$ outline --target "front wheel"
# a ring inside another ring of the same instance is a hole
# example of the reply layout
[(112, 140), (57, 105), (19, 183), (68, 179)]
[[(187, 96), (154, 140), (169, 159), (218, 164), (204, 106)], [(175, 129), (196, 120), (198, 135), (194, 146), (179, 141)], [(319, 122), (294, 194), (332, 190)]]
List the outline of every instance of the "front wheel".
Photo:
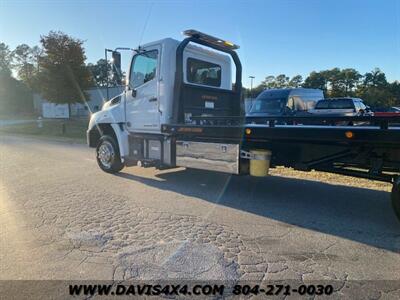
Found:
[(116, 173), (120, 171), (125, 165), (121, 162), (118, 145), (114, 138), (107, 135), (103, 135), (100, 139), (96, 149), (96, 156), (97, 162), (100, 168), (104, 171), (108, 173)]
[(400, 177), (398, 177), (395, 181), (393, 185), (391, 196), (392, 200), (392, 205), (397, 217), (400, 221)]

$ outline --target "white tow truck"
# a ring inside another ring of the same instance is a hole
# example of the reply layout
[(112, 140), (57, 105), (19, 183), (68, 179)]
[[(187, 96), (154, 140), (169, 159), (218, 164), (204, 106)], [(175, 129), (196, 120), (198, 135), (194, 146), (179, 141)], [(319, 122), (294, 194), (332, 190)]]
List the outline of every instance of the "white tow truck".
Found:
[[(137, 49), (131, 61), (128, 83), (125, 92), (105, 103), (102, 110), (92, 115), (87, 134), (89, 146), (97, 148), (97, 162), (102, 170), (111, 173), (120, 171), (124, 165), (154, 166), (160, 168), (183, 166), (238, 173), (239, 142), (235, 144), (203, 142), (177, 141), (169, 135), (162, 132), (162, 125), (179, 123), (192, 124), (194, 116), (209, 116), (218, 117), (238, 116), (240, 112), (241, 80), (241, 66), (235, 50), (239, 47), (226, 41), (192, 30), (188, 30), (184, 32), (189, 37), (182, 42), (169, 38), (146, 44)], [(236, 65), (236, 83), (232, 87), (232, 59)], [(204, 151), (201, 163), (193, 156)]]
[(96, 148), (96, 159), (101, 169), (109, 173), (119, 172), (124, 166), (136, 165), (144, 167), (170, 168), (178, 166), (237, 174), (266, 175), (266, 171), (255, 168), (269, 166), (285, 166), (304, 171), (316, 170), (389, 182), (393, 184), (392, 195), (393, 208), (400, 220), (400, 128), (394, 125), (400, 123), (400, 117), (355, 116), (351, 117), (312, 116), (312, 121), (318, 124), (333, 124), (340, 122), (355, 124), (361, 122), (369, 126), (336, 126), (306, 125), (310, 120), (309, 116), (245, 116), (241, 104), (242, 85), (241, 80), (242, 67), (236, 51), (239, 47), (233, 43), (193, 30), (186, 30), (187, 37), (182, 42), (168, 38), (141, 46), (132, 57), (126, 89), (122, 94), (106, 102), (101, 110), (91, 116), (87, 133), (88, 146)]

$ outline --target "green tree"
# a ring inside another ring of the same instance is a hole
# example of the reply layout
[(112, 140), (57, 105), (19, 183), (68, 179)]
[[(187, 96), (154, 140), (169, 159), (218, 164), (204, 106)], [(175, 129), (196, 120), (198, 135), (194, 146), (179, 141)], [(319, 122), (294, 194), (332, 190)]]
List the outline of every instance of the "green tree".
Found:
[[(118, 77), (113, 74), (112, 69), (112, 65), (108, 63), (105, 59), (99, 59), (96, 64), (91, 64), (90, 62), (87, 66), (89, 71), (91, 75), (92, 84), (95, 86), (103, 87), (107, 86), (107, 78), (108, 80), (108, 85), (109, 87), (118, 86), (119, 82)], [(125, 73), (121, 73), (122, 77), (121, 79), (123, 83), (125, 79)]]
[(96, 64), (88, 64), (88, 68), (92, 78), (93, 84), (97, 86), (103, 87), (107, 85), (107, 79), (108, 77), (109, 86), (112, 86), (112, 79), (110, 75), (111, 70), (111, 66), (109, 65), (105, 59), (99, 59)]
[(25, 113), (33, 111), (33, 98), (32, 91), (22, 82), (17, 80), (8, 74), (4, 73), (0, 73), (0, 115), (8, 115), (18, 113)]
[(265, 78), (260, 84), (262, 89), (268, 89), (277, 88), (276, 83), (276, 81), (275, 76), (270, 75), (270, 76), (265, 77)]
[(288, 78), (285, 74), (281, 74), (277, 76), (276, 77), (271, 75), (266, 77), (265, 78), (261, 83), (260, 86), (256, 87), (257, 90), (261, 89), (261, 90), (265, 89), (284, 88), (288, 86), (289, 80), (289, 76)]
[(32, 112), (33, 108), (32, 95), (31, 91), (23, 82), (19, 81), (12, 77), (12, 69), (14, 66), (14, 58), (13, 53), (6, 44), (0, 42), (0, 114), (7, 114)]
[(389, 89), (392, 95), (390, 102), (390, 106), (396, 106), (400, 107), (400, 81), (395, 81), (389, 85)]
[(44, 98), (53, 103), (66, 103), (68, 104), (85, 102), (87, 97), (84, 91), (91, 86), (91, 79), (89, 71), (85, 64), (86, 57), (83, 45), (83, 41), (73, 38), (62, 32), (51, 31), (48, 35), (42, 36), (40, 41), (43, 49), (43, 54), (39, 60), (39, 88)]
[(283, 88), (287, 87), (289, 80), (289, 76), (288, 78), (285, 74), (282, 74), (278, 75), (275, 79), (277, 89), (278, 88)]
[(338, 68), (333, 68), (333, 69), (316, 72), (315, 71), (311, 72), (304, 82), (303, 87), (312, 88), (316, 88), (321, 89), (330, 97), (337, 97), (350, 96), (354, 95), (355, 91), (360, 79), (362, 76), (354, 69), (348, 68), (342, 70)]
[(12, 53), (7, 45), (3, 43), (0, 43), (0, 74), (2, 75), (6, 75), (11, 76), (11, 71), (13, 64), (13, 58)]
[[(292, 77), (291, 79), (287, 76), (285, 74), (281, 74), (277, 76), (276, 77), (271, 75), (265, 77), (265, 78), (258, 86), (254, 87), (251, 94), (255, 97), (259, 94), (264, 90), (266, 89), (287, 88), (296, 88), (301, 87), (302, 83), (303, 80), (301, 75), (297, 75)], [(246, 96), (250, 97), (250, 93), (248, 90)]]
[(347, 95), (353, 95), (356, 87), (357, 87), (362, 76), (359, 72), (352, 68), (346, 68), (341, 71), (342, 74), (341, 79), (343, 82), (344, 89), (344, 93)]
[(38, 61), (41, 54), (41, 49), (37, 46), (32, 47), (32, 48), (25, 44), (21, 44), (13, 51), (13, 55), (15, 63), (15, 67), (17, 71), (18, 77), (21, 80), (29, 87), (35, 91), (35, 86), (37, 82), (38, 68)]
[(297, 88), (301, 87), (303, 80), (302, 76), (300, 75), (296, 75), (292, 77), (288, 83), (287, 86), (293, 88)]
[(344, 93), (343, 78), (341, 70), (338, 68), (334, 68), (330, 70), (328, 70), (322, 71), (322, 72), (327, 80), (328, 86), (328, 95), (331, 97), (339, 97), (344, 96), (343, 93)]
[(293, 88), (301, 86), (307, 88), (314, 88), (323, 90), (327, 97), (344, 97), (348, 96), (361, 98), (369, 105), (375, 107), (380, 106), (385, 107), (396, 106), (400, 106), (400, 82), (396, 81), (389, 83), (384, 72), (377, 68), (363, 75), (353, 68), (346, 68), (344, 69), (334, 68), (329, 70), (314, 71), (309, 74), (303, 82), (301, 76), (297, 75), (289, 79), (286, 75), (282, 74), (276, 76), (270, 75), (266, 77), (264, 81), (259, 85), (254, 88), (252, 93), (255, 97), (265, 89), (290, 87)]
[(388, 82), (387, 82), (385, 73), (384, 73), (378, 68), (376, 68), (370, 72), (367, 72), (364, 76), (363, 85), (366, 86), (382, 87), (387, 86)]
[(393, 105), (395, 101), (394, 101), (392, 93), (386, 88), (381, 88), (374, 86), (370, 86), (372, 87), (360, 87), (357, 91), (357, 97), (362, 98), (365, 102), (366, 103), (372, 107), (389, 107)]
[(326, 72), (322, 71), (320, 72), (312, 71), (309, 75), (305, 80), (303, 84), (303, 87), (308, 88), (322, 89), (325, 93), (327, 92), (327, 88), (328, 80)]
[(362, 84), (359, 85), (356, 91), (356, 95), (364, 100), (368, 105), (375, 107), (385, 107), (392, 106), (396, 101), (396, 97), (391, 88), (391, 86), (386, 79), (386, 75), (378, 68), (376, 68), (370, 72), (365, 73), (363, 77)]

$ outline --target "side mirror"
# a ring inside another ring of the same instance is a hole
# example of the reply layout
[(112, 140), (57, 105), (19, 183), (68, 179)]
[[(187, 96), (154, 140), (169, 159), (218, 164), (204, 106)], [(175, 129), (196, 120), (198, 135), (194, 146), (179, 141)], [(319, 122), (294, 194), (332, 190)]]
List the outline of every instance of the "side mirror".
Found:
[(137, 91), (134, 89), (132, 89), (131, 92), (132, 97), (135, 98), (137, 95)]
[(117, 51), (113, 51), (112, 54), (113, 63), (112, 65), (113, 75), (117, 81), (118, 85), (122, 83), (122, 79), (121, 62), (121, 53)]

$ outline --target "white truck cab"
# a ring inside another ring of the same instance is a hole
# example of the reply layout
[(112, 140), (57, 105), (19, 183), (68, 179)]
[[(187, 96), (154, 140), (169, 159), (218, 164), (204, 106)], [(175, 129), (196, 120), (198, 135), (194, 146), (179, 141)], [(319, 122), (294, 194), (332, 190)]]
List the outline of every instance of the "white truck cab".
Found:
[[(177, 142), (162, 132), (162, 124), (191, 124), (193, 117), (207, 116), (223, 117), (240, 116), (241, 73), (241, 66), (235, 50), (239, 47), (231, 43), (202, 33), (194, 30), (188, 30), (184, 33), (189, 37), (181, 42), (170, 38), (164, 39), (143, 45), (136, 50), (131, 61), (126, 89), (122, 94), (106, 102), (101, 110), (91, 116), (87, 136), (89, 146), (96, 147), (98, 165), (105, 171), (113, 173), (122, 169), (124, 165), (138, 164), (143, 166), (172, 167), (177, 166), (176, 148)], [(232, 60), (236, 66), (236, 84), (232, 86)], [(232, 166), (225, 167), (220, 165), (219, 170), (231, 172)], [(179, 166), (192, 166), (182, 162)], [(206, 164), (199, 168), (209, 168)], [(185, 145), (186, 151), (189, 146)]]

